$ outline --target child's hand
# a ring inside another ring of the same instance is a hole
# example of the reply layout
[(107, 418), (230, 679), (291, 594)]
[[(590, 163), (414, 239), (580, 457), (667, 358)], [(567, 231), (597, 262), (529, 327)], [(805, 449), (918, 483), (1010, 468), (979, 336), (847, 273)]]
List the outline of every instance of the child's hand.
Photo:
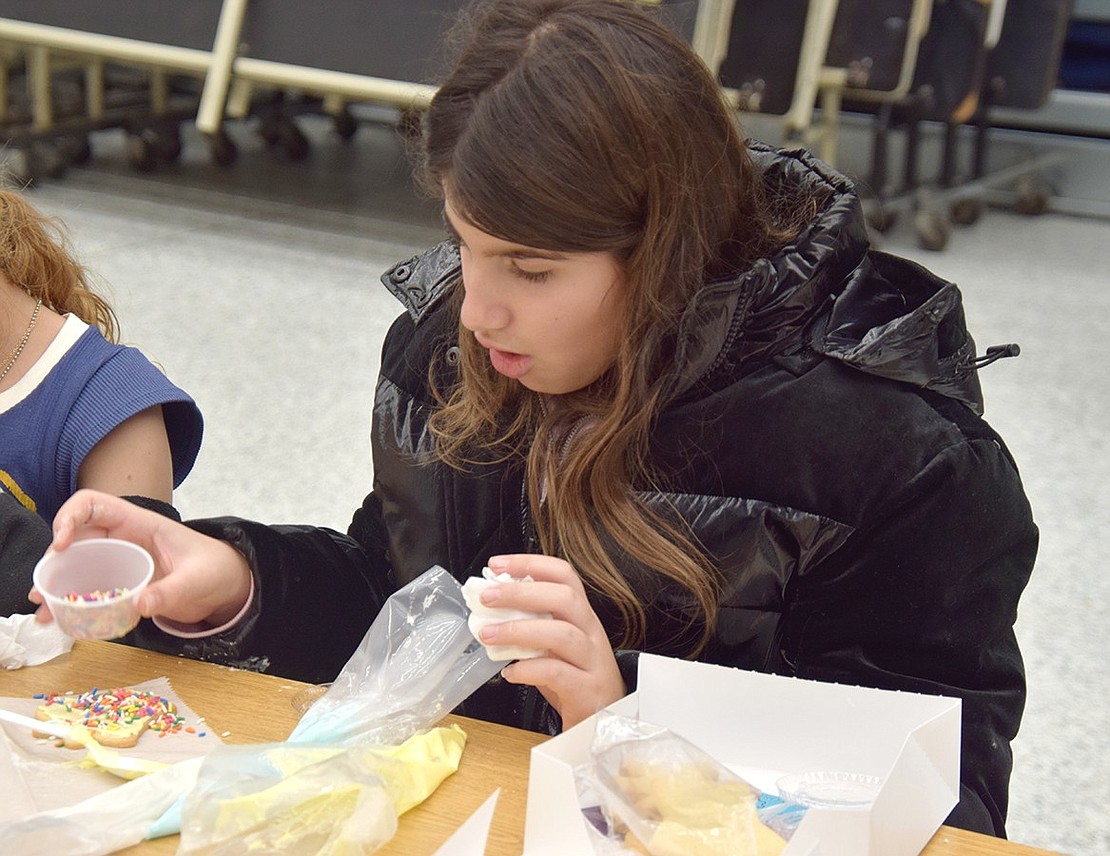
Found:
[(564, 728), (569, 728), (625, 695), (626, 689), (605, 631), (588, 601), (581, 580), (573, 567), (561, 559), (532, 553), (490, 557), (489, 566), (496, 573), (507, 572), (515, 577), (531, 576), (533, 580), (489, 586), (480, 597), (485, 606), (551, 614), (552, 618), (519, 620), (486, 626), (481, 632), (481, 641), (486, 644), (507, 645), (547, 650), (547, 656), (517, 661), (501, 671), (504, 679), (513, 683), (533, 685), (560, 714)]
[[(139, 611), (145, 617), (159, 616), (185, 624), (204, 622), (217, 626), (231, 619), (245, 605), (251, 589), (250, 571), (244, 558), (230, 545), (197, 532), (160, 514), (139, 507), (118, 497), (89, 490), (80, 490), (65, 502), (54, 518), (54, 540), (50, 550), (65, 550), (73, 541), (96, 537), (111, 537), (129, 541), (144, 547), (153, 557), (155, 565), (154, 579), (139, 598)], [(43, 622), (53, 620), (39, 592), (33, 588), (28, 599), (40, 605), (36, 615)]]

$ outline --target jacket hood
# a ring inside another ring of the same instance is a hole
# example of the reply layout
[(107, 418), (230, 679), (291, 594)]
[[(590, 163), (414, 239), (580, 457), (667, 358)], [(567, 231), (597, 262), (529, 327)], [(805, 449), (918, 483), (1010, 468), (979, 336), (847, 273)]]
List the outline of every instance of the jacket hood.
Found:
[[(977, 413), (982, 413), (982, 397), (975, 366), (974, 343), (967, 332), (959, 289), (918, 265), (871, 249), (860, 202), (851, 181), (803, 150), (783, 150), (752, 142), (749, 148), (771, 196), (788, 189), (806, 191), (821, 202), (817, 214), (792, 242), (735, 277), (706, 284), (691, 301), (680, 322), (674, 362), (665, 382), (676, 399), (719, 374), (730, 377), (735, 366), (805, 346), (855, 369), (932, 390), (964, 403)], [(381, 278), (418, 325), (451, 289), (461, 269), (457, 250), (446, 242), (388, 270)]]
[(707, 284), (691, 303), (681, 320), (676, 357), (669, 381), (676, 397), (718, 373), (731, 378), (733, 367), (806, 346), (861, 371), (926, 388), (960, 401), (977, 413), (982, 413), (982, 396), (974, 364), (974, 343), (967, 331), (959, 289), (911, 261), (871, 250), (860, 201), (851, 182), (804, 150), (781, 150), (753, 142), (749, 148), (771, 196), (788, 187), (820, 200), (818, 213), (793, 241), (769, 258), (761, 259), (735, 278)]

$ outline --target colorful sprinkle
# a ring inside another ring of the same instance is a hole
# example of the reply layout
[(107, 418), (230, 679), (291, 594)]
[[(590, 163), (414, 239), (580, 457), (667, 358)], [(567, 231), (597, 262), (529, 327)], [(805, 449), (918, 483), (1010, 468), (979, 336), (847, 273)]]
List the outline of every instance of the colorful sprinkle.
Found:
[(92, 728), (112, 724), (126, 724), (142, 718), (150, 718), (148, 729), (162, 734), (179, 732), (184, 727), (184, 718), (177, 714), (174, 704), (167, 699), (152, 693), (121, 688), (106, 690), (95, 689), (79, 694), (38, 693), (34, 697), (44, 699), (45, 706), (56, 705), (72, 716), (65, 717), (68, 722)]
[(72, 603), (79, 602), (103, 602), (117, 599), (126, 595), (129, 593), (129, 589), (124, 587), (117, 587), (109, 590), (98, 590), (84, 593), (74, 592), (67, 593), (60, 598), (66, 602)]

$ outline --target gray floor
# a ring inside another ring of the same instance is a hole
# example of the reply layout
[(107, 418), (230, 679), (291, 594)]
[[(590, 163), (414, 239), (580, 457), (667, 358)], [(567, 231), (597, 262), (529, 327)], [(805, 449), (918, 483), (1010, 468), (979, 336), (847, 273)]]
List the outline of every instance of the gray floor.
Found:
[[(342, 529), (372, 480), (367, 435), (380, 340), (398, 307), (377, 281), (384, 267), (438, 238), (437, 209), (413, 193), (402, 145), (390, 127), (368, 125), (346, 146), (320, 128), (309, 161), (293, 164), (264, 149), (246, 128), (237, 128), (241, 159), (231, 170), (211, 166), (204, 143), (188, 137), (184, 160), (147, 177), (131, 172), (111, 131), (95, 137), (93, 165), (37, 186), (32, 197), (42, 209), (66, 219), (81, 257), (99, 275), (122, 320), (126, 340), (140, 346), (197, 399), (206, 416), (206, 437), (196, 468), (176, 497), (185, 516), (237, 513), (269, 522), (310, 522)], [(1104, 429), (1110, 422), (1105, 345), (1110, 315), (1110, 222), (1050, 215), (1033, 219), (991, 210), (977, 225), (957, 231), (943, 254), (920, 251), (909, 229), (897, 229), (883, 240), (886, 248), (918, 259), (964, 288), (969, 318), (981, 352), (988, 344), (1017, 341), (1023, 356), (995, 364), (983, 372), (988, 417), (1007, 439), (1020, 464), (1042, 533), (1042, 553), (1017, 621), (1029, 671), (1030, 699), (1016, 751), (1009, 830), (1016, 841), (1073, 854), (1110, 854), (1110, 774), (1110, 679), (1106, 658), (1108, 583), (1104, 538), (1110, 527), (1110, 461)]]

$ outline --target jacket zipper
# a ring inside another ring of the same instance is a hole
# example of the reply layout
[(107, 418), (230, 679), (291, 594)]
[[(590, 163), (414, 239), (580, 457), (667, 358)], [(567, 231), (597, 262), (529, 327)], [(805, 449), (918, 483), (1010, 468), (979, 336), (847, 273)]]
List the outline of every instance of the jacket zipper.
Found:
[(743, 324), (747, 320), (751, 305), (757, 292), (766, 284), (770, 277), (771, 272), (769, 264), (762, 266), (760, 281), (743, 291), (741, 298), (742, 302), (734, 313), (726, 337), (713, 362), (707, 370), (703, 373), (702, 377), (708, 377), (719, 368), (726, 358), (740, 335)]

